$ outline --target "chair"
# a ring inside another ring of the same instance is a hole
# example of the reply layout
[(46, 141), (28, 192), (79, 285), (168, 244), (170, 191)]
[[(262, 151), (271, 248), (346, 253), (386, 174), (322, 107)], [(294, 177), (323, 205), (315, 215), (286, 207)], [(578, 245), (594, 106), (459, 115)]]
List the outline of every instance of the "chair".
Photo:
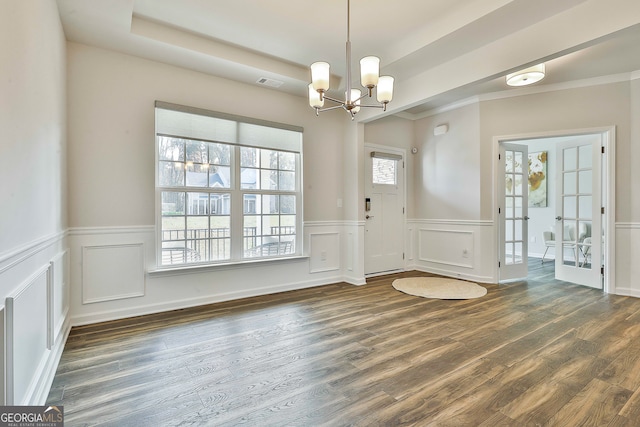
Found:
[[(583, 244), (583, 248), (582, 252), (584, 257), (581, 267), (583, 267), (587, 264), (590, 264), (591, 262), (592, 237), (588, 237), (584, 239)], [(602, 238), (602, 248), (604, 248), (604, 235)]]
[[(563, 249), (568, 248), (572, 249), (573, 256), (577, 264), (577, 256), (575, 251), (576, 245), (574, 242), (575, 234), (574, 228), (570, 226), (566, 226), (564, 230), (563, 243)], [(547, 252), (550, 247), (555, 247), (556, 244), (555, 239), (555, 233), (551, 231), (543, 231), (543, 239), (546, 247), (541, 261), (544, 263), (545, 257)]]
[(543, 239), (546, 247), (541, 261), (544, 263), (545, 257), (547, 252), (550, 247), (555, 247), (555, 236), (553, 232), (551, 231), (544, 231), (543, 234)]

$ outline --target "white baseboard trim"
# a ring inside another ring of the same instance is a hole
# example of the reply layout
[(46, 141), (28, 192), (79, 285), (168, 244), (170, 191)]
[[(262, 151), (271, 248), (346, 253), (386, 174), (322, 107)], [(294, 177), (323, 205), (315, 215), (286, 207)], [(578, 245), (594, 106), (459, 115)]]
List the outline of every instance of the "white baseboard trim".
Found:
[(357, 286), (366, 285), (366, 279), (363, 277), (347, 276), (343, 276), (341, 280), (342, 281), (349, 284)]
[(71, 321), (71, 326), (77, 326), (115, 320), (131, 317), (152, 314), (229, 301), (252, 297), (260, 296), (327, 285), (337, 283), (344, 281), (342, 276), (337, 276), (315, 281), (308, 281), (274, 286), (266, 288), (250, 289), (239, 291), (180, 300), (163, 303), (136, 306), (128, 308), (97, 312), (89, 314), (72, 316)]
[(633, 297), (640, 298), (640, 290), (637, 289), (625, 288), (616, 287), (614, 293), (615, 295), (624, 296), (628, 296)]
[(58, 339), (49, 353), (48, 357), (46, 362), (31, 400), (28, 405), (40, 406), (45, 404), (51, 388), (65, 345), (71, 329), (71, 325), (69, 319), (67, 318), (64, 324), (64, 331), (59, 335)]
[(431, 267), (415, 266), (414, 270), (422, 272), (436, 274), (442, 276), (454, 278), (463, 280), (467, 280), (482, 283), (495, 283), (494, 278), (487, 276), (480, 276), (466, 273), (462, 273)]

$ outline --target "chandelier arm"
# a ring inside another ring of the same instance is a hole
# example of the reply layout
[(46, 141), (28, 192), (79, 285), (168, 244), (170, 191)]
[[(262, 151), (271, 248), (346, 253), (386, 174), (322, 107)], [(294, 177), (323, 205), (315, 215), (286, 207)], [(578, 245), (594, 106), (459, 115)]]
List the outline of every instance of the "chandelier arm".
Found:
[(384, 105), (359, 105), (359, 107), (378, 108), (385, 108)]
[(366, 97), (371, 97), (371, 94), (367, 94), (366, 92), (358, 98), (354, 100), (350, 101), (355, 104), (356, 102), (361, 100)]
[(345, 101), (336, 99), (328, 96), (325, 94), (323, 98), (330, 101), (341, 104), (345, 104)]
[(322, 112), (331, 110), (340, 108), (344, 108), (344, 104), (340, 104), (342, 105), (331, 106), (333, 107), (320, 108), (316, 108), (317, 112)]

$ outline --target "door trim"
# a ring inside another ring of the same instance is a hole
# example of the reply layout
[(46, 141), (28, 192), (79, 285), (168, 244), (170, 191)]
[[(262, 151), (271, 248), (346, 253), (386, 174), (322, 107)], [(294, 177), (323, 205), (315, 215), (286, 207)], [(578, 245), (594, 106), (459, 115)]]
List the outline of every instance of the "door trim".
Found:
[(615, 281), (615, 220), (616, 216), (615, 191), (616, 126), (601, 127), (531, 133), (497, 136), (493, 136), (492, 157), (492, 171), (493, 205), (492, 219), (494, 226), (494, 251), (496, 262), (494, 268), (494, 276), (499, 283), (500, 273), (497, 261), (499, 257), (499, 218), (498, 213), (499, 200), (498, 196), (499, 186), (497, 174), (499, 170), (498, 157), (501, 142), (512, 142), (517, 140), (538, 139), (557, 137), (564, 137), (591, 134), (602, 134), (602, 144), (605, 150), (605, 160), (602, 165), (602, 176), (605, 181), (602, 191), (604, 191), (603, 200), (606, 209), (604, 220), (602, 224), (606, 237), (603, 249), (605, 266), (603, 292), (616, 294)]
[[(403, 198), (402, 202), (404, 207), (404, 211), (402, 225), (402, 234), (401, 238), (402, 244), (402, 249), (405, 256), (403, 260), (402, 269), (394, 272), (406, 271), (407, 261), (406, 255), (408, 251), (406, 246), (407, 240), (406, 232), (407, 226), (407, 158), (406, 149), (378, 144), (364, 142), (363, 150), (364, 154), (368, 150), (380, 151), (403, 157), (402, 158), (403, 166), (402, 171), (403, 183), (402, 188), (403, 194)], [(366, 273), (365, 270), (364, 277), (373, 277), (377, 275), (389, 274), (395, 271), (390, 271), (378, 273)], [(363, 167), (362, 172), (364, 176), (363, 184), (368, 178), (366, 174), (367, 167)], [(367, 252), (366, 244), (363, 250), (363, 260), (367, 257)], [(367, 156), (363, 156), (367, 162), (368, 160)], [(361, 218), (364, 225), (365, 219)], [(363, 191), (362, 193), (364, 198), (365, 191)], [(363, 199), (361, 203), (365, 203)]]

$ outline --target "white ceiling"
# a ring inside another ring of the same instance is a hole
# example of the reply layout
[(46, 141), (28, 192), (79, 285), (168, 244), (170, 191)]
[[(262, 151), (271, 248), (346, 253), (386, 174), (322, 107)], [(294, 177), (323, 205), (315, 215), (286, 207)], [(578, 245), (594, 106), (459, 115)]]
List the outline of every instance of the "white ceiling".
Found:
[[(347, 0), (57, 0), (65, 34), (68, 40), (109, 49), (251, 84), (263, 77), (283, 82), (277, 90), (305, 97), (309, 78), (308, 65), (318, 60), (330, 62), (333, 77), (332, 90), (344, 86)], [(581, 10), (589, 0), (353, 0), (351, 4), (351, 37), (354, 74), (358, 69), (358, 59), (369, 54), (381, 57), (382, 73), (394, 75), (398, 87), (430, 70), (444, 70), (457, 59), (484, 51), (510, 37), (526, 37), (526, 29), (534, 30), (552, 20), (554, 16)], [(640, 15), (624, 24), (625, 28), (591, 40), (568, 40), (566, 49), (536, 57), (535, 49), (530, 49), (532, 56), (523, 61), (522, 52), (514, 52), (511, 63), (502, 57), (485, 59), (511, 65), (484, 71), (479, 63), (477, 71), (450, 84), (440, 84), (421, 96), (398, 102), (392, 112), (419, 115), (438, 107), (479, 95), (510, 90), (504, 83), (504, 75), (515, 67), (545, 59), (548, 75), (539, 85), (555, 85), (573, 81), (640, 71)], [(628, 0), (608, 0), (623, 4)], [(441, 79), (432, 79), (434, 86)], [(594, 4), (604, 0), (590, 0)]]

